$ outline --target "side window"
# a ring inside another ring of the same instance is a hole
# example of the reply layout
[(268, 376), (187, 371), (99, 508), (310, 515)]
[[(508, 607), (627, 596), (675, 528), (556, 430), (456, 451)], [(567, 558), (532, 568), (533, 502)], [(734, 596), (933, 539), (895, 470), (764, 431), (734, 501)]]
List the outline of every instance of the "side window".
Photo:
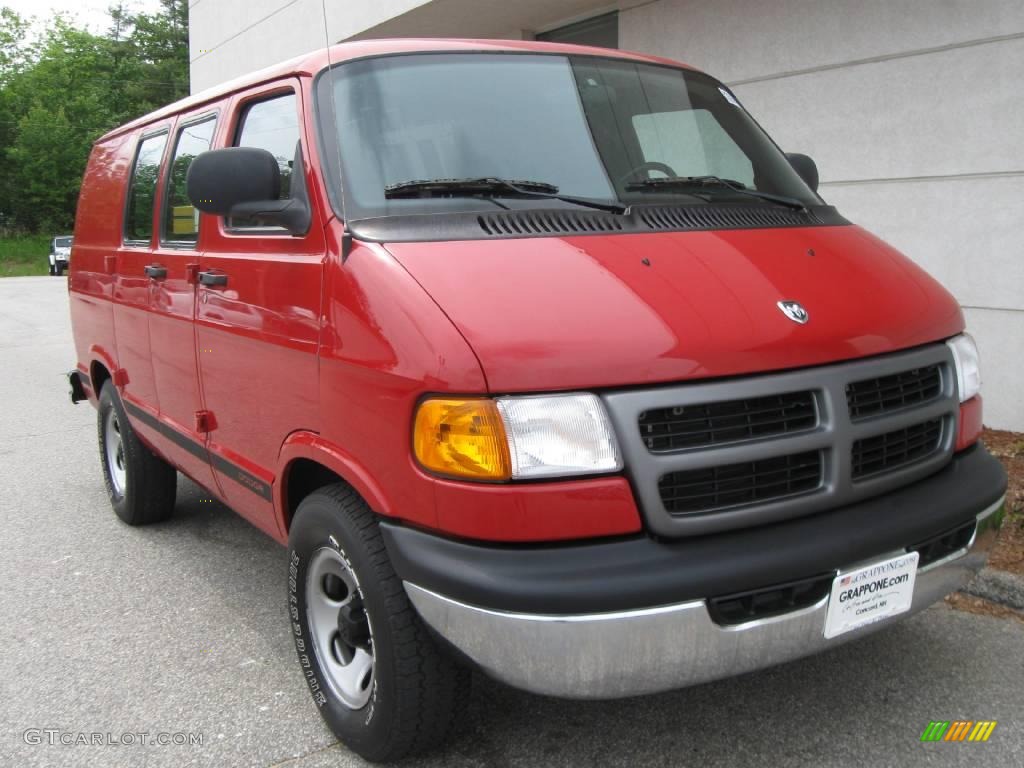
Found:
[(202, 121), (184, 126), (179, 133), (168, 175), (167, 192), (163, 205), (163, 226), (161, 238), (165, 242), (194, 244), (198, 238), (199, 213), (192, 205), (187, 195), (186, 186), (187, 173), (192, 161), (197, 155), (210, 149), (216, 124), (215, 118), (211, 117)]
[(161, 160), (167, 140), (167, 132), (144, 139), (139, 146), (128, 192), (128, 204), (125, 219), (124, 237), (126, 242), (148, 243), (152, 240), (154, 207)]
[[(266, 149), (276, 158), (281, 170), (281, 188), (280, 199), (290, 199), (292, 165), (299, 136), (296, 96), (293, 92), (270, 99), (253, 103), (246, 107), (239, 124), (235, 145), (242, 147), (252, 147)], [(232, 227), (256, 226), (239, 219), (231, 220)]]
[(678, 111), (634, 115), (632, 123), (646, 160), (666, 163), (681, 176), (697, 176), (712, 175), (734, 180), (753, 186), (753, 168), (749, 159), (707, 110), (694, 109)]

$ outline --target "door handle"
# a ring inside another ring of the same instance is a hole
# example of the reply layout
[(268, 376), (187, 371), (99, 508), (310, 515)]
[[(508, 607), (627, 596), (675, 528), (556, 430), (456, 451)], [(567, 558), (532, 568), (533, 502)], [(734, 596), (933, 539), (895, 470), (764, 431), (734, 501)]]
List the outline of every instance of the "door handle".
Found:
[(156, 265), (147, 265), (144, 269), (145, 274), (152, 279), (164, 279), (167, 275), (167, 268)]
[(228, 276), (223, 274), (218, 274), (210, 272), (200, 272), (198, 276), (200, 284), (207, 286), (226, 286), (228, 281)]

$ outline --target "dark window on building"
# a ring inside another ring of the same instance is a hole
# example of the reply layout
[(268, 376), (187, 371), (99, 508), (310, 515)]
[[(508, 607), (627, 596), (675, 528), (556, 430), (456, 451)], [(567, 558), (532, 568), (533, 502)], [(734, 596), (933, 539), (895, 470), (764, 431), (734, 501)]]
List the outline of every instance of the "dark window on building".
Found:
[(140, 243), (148, 243), (152, 240), (155, 197), (161, 162), (167, 140), (167, 132), (146, 138), (140, 143), (133, 170), (128, 196), (128, 204), (125, 220), (125, 240)]
[(164, 226), (162, 239), (169, 242), (184, 243), (195, 243), (198, 238), (199, 213), (192, 205), (187, 195), (186, 180), (188, 169), (197, 155), (210, 149), (216, 124), (215, 118), (211, 117), (202, 121), (184, 126), (180, 131), (170, 167), (167, 185), (168, 191), (164, 204)]
[(614, 12), (541, 33), (536, 34), (536, 40), (543, 41), (593, 46), (617, 49), (619, 44), (618, 37), (618, 13)]
[[(254, 103), (247, 107), (240, 123), (235, 146), (261, 148), (270, 152), (277, 160), (281, 173), (281, 189), (279, 199), (289, 199), (290, 195), (292, 166), (299, 137), (296, 96), (292, 93)], [(257, 226), (238, 219), (232, 219), (231, 227)]]

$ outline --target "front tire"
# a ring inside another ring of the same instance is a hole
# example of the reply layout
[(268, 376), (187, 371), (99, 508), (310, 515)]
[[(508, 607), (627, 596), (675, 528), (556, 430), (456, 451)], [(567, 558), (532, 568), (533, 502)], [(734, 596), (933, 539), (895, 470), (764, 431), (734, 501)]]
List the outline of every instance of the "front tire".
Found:
[(288, 596), (290, 618), (300, 665), (322, 717), (338, 739), (369, 761), (391, 761), (430, 750), (443, 742), (465, 707), (470, 692), (470, 672), (443, 655), (408, 600), (403, 585), (391, 566), (374, 514), (352, 489), (342, 483), (316, 491), (300, 503), (290, 530)]
[(112, 507), (119, 518), (128, 525), (137, 526), (163, 521), (172, 515), (175, 503), (177, 474), (175, 469), (157, 456), (139, 440), (132, 427), (113, 383), (108, 380), (102, 386), (98, 409), (98, 440), (105, 484)]
[(56, 276), (57, 273), (55, 264), (51, 261), (49, 264), (49, 275), (52, 276)]

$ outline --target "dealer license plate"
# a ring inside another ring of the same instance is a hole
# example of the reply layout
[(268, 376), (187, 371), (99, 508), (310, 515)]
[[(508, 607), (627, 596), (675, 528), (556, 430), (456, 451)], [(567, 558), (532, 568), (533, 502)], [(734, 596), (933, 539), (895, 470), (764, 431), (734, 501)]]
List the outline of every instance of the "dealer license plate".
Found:
[(916, 551), (837, 575), (833, 581), (825, 620), (824, 637), (831, 638), (867, 625), (908, 611), (911, 606), (919, 555)]

